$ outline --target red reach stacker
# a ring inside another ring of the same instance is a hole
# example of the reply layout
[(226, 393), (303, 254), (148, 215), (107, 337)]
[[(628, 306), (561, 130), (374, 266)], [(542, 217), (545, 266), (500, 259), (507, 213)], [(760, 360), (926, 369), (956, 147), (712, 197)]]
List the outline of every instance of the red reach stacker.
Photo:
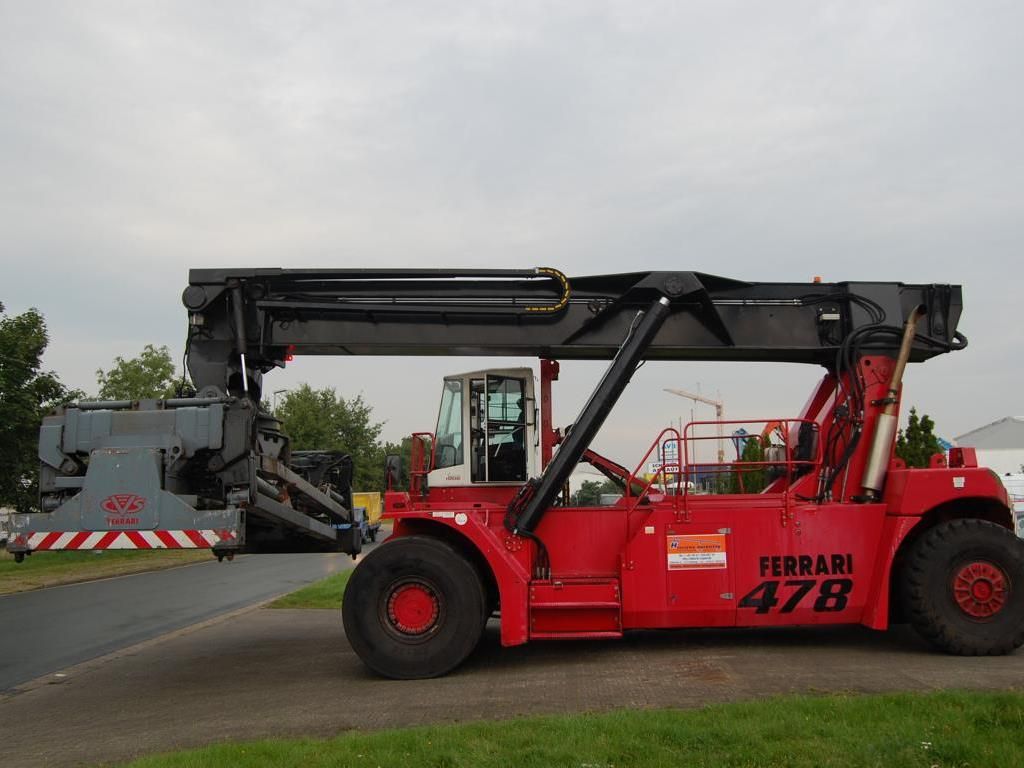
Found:
[[(499, 616), (502, 644), (573, 638), (617, 638), (630, 629), (859, 624), (883, 631), (893, 621), (910, 621), (937, 649), (967, 655), (1008, 653), (1024, 643), (1024, 544), (1014, 536), (1009, 500), (1000, 480), (965, 447), (933, 456), (929, 468), (908, 468), (893, 454), (904, 367), (967, 346), (957, 328), (961, 310), (960, 286), (877, 282), (753, 283), (691, 272), (641, 272), (568, 278), (554, 270), (193, 270), (183, 299), (189, 315), (188, 367), (199, 394), (163, 403), (84, 403), (47, 419), (41, 439), (43, 512), (20, 517), (10, 547), (16, 553), (67, 542), (185, 541), (181, 526), (203, 529), (213, 552), (358, 551), (341, 508), (333, 508), (291, 471), (287, 436), (276, 421), (259, 409), (263, 374), (299, 355), (497, 355), (539, 358), (539, 371), (519, 366), (446, 376), (435, 430), (414, 435), (409, 488), (397, 489), (395, 463), (389, 460), (385, 513), (395, 532), (358, 563), (345, 591), (343, 615), (347, 638), (369, 668), (391, 678), (443, 676), (472, 654), (490, 617)], [(749, 432), (730, 424), (693, 423), (654, 434), (648, 454), (628, 468), (591, 450), (590, 444), (639, 365), (646, 360), (744, 360), (754, 382), (759, 362), (820, 365), (824, 374), (799, 415), (769, 414)], [(574, 423), (561, 429), (552, 424), (551, 391), (562, 359), (606, 359), (610, 364)], [(586, 462), (622, 488), (622, 498), (612, 506), (572, 507), (567, 490), (569, 475)], [(720, 434), (733, 434), (734, 451), (720, 451)], [(417, 384), (412, 360), (407, 385)]]

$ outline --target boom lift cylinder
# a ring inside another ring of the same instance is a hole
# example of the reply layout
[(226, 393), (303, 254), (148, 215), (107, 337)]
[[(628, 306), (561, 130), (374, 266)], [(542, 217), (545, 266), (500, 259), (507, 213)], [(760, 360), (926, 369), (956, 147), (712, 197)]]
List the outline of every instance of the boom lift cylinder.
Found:
[(245, 327), (245, 315), (243, 310), (244, 298), (242, 285), (237, 281), (230, 281), (232, 307), (237, 343), (239, 351), (240, 367), (243, 393), (248, 396), (249, 392), (248, 377), (248, 369), (246, 357), (248, 346)]
[(506, 526), (515, 534), (534, 531), (544, 512), (552, 504), (623, 392), (653, 339), (670, 313), (670, 300), (662, 295), (647, 311), (638, 312), (630, 331), (607, 370), (549, 464), (538, 478), (528, 481), (509, 505)]

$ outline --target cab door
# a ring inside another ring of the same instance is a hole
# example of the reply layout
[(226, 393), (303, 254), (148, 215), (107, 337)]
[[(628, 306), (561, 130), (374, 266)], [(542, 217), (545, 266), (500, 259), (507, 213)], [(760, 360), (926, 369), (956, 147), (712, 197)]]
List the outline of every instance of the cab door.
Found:
[(485, 378), (486, 403), (483, 409), (484, 415), (483, 432), (486, 440), (485, 461), (486, 482), (524, 482), (528, 476), (527, 408), (526, 383), (524, 379), (510, 376), (488, 374)]

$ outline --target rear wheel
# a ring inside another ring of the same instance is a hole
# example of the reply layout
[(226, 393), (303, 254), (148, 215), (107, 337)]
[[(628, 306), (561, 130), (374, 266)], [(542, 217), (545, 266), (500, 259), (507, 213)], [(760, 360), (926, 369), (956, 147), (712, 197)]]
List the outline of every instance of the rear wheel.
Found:
[(961, 655), (998, 655), (1007, 653), (1024, 643), (1024, 542), (1002, 526), (978, 519), (962, 519), (939, 524), (925, 533), (911, 548), (905, 567), (905, 599), (908, 616), (915, 629), (935, 646), (945, 651)]
[(443, 675), (458, 666), (476, 647), (484, 628), (485, 591), (475, 567), (448, 543), (430, 537), (408, 536), (386, 542), (365, 557), (350, 577), (343, 600), (343, 620), (346, 634), (353, 648), (367, 666), (383, 676), (399, 679), (429, 678)]

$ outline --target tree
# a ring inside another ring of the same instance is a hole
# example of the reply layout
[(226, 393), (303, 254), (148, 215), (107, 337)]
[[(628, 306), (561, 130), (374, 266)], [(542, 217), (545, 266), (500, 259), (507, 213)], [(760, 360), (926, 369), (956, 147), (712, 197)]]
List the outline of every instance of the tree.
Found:
[(622, 494), (622, 489), (612, 481), (608, 480), (601, 482), (588, 480), (584, 480), (576, 493), (571, 496), (571, 504), (574, 506), (596, 506), (600, 505), (600, 497), (604, 494)]
[(0, 303), (0, 468), (0, 506), (10, 506), (24, 512), (35, 507), (37, 497), (38, 459), (38, 436), (42, 417), (54, 407), (81, 396), (80, 392), (66, 389), (54, 373), (41, 370), (41, 357), (48, 343), (48, 336), (43, 316), (35, 308), (13, 317), (4, 316), (4, 306)]
[[(767, 478), (764, 466), (743, 467), (742, 463), (726, 476), (724, 493), (760, 493), (767, 485)], [(743, 448), (739, 458), (739, 462), (764, 462), (764, 445), (761, 438), (757, 436), (751, 436), (744, 440)]]
[(898, 434), (895, 452), (898, 457), (904, 460), (908, 467), (929, 467), (931, 455), (944, 452), (933, 432), (934, 423), (928, 415), (918, 416), (916, 408), (911, 407), (906, 430), (900, 430)]
[(364, 402), (361, 395), (347, 400), (337, 394), (334, 388), (314, 389), (305, 383), (283, 395), (274, 415), (282, 421), (286, 432), (290, 437), (292, 450), (341, 450), (352, 456), (355, 466), (353, 489), (357, 491), (383, 490), (383, 472), (385, 449), (379, 439), (382, 423), (372, 422), (372, 408)]
[(174, 364), (167, 346), (155, 347), (151, 344), (147, 344), (139, 356), (127, 360), (119, 356), (115, 358), (113, 367), (106, 372), (101, 369), (96, 370), (97, 381), (100, 387), (98, 397), (105, 400), (134, 400), (150, 398), (171, 398), (176, 396), (178, 382), (176, 378)]

